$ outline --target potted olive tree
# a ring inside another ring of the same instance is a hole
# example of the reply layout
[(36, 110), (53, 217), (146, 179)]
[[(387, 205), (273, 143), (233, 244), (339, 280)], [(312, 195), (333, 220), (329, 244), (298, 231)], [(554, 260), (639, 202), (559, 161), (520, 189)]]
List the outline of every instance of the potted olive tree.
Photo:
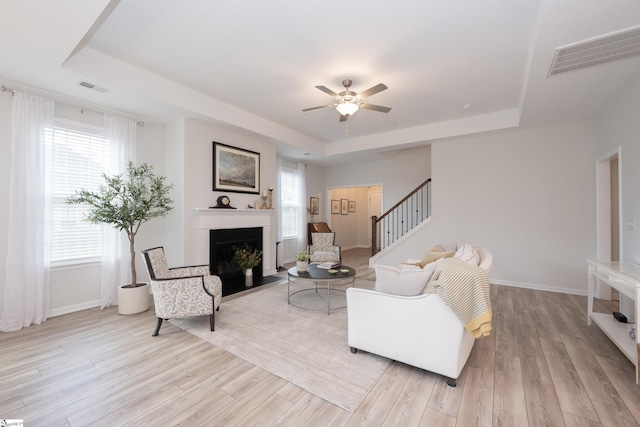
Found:
[[(149, 309), (149, 292), (147, 283), (139, 283), (137, 279), (135, 260), (135, 238), (142, 224), (153, 218), (164, 216), (173, 209), (172, 201), (168, 194), (174, 185), (166, 185), (164, 176), (158, 176), (153, 173), (153, 167), (145, 163), (136, 166), (133, 162), (129, 160), (127, 177), (120, 174), (109, 176), (103, 174), (104, 182), (95, 192), (84, 189), (76, 190), (75, 194), (66, 199), (66, 203), (88, 205), (88, 210), (85, 216), (85, 221), (96, 224), (109, 224), (118, 230), (126, 232), (129, 242), (131, 277), (131, 283), (121, 285), (118, 292), (119, 310), (120, 314), (131, 314)], [(142, 300), (139, 304), (132, 300), (133, 296), (128, 295), (132, 289)], [(137, 289), (143, 286), (147, 289)]]

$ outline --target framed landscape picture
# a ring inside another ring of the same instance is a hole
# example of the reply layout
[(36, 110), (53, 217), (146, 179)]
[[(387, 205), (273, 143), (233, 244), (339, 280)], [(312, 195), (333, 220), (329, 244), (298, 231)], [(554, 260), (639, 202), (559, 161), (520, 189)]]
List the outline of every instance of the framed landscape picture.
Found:
[(355, 213), (356, 211), (356, 202), (354, 201), (349, 201), (348, 206), (348, 211), (351, 213)]
[(213, 191), (227, 191), (243, 193), (259, 194), (260, 186), (260, 155), (259, 153), (222, 144), (213, 141)]
[(338, 200), (331, 200), (331, 213), (334, 214), (340, 214), (340, 201)]
[(341, 199), (341, 214), (343, 215), (347, 215), (348, 213), (348, 200), (346, 199)]

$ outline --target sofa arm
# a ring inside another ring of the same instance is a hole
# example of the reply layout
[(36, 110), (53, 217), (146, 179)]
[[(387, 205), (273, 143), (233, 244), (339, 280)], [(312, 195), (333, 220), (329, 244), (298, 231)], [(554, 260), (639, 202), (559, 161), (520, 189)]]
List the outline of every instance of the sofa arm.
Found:
[(424, 294), (409, 297), (394, 295), (358, 288), (349, 288), (346, 293), (347, 297), (348, 329), (348, 343), (350, 347), (376, 354), (455, 379), (463, 368), (474, 344), (474, 340), (451, 309), (435, 294)]

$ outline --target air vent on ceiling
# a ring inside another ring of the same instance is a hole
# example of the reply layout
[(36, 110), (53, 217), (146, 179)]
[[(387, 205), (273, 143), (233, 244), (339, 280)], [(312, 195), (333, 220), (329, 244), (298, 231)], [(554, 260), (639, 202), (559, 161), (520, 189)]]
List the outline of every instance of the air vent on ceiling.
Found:
[(551, 76), (610, 62), (616, 61), (635, 56), (640, 55), (640, 26), (638, 26), (583, 41), (562, 47), (557, 48), (547, 76)]
[(101, 93), (110, 93), (110, 90), (106, 88), (98, 86), (89, 82), (85, 81), (81, 81), (80, 80), (79, 85), (89, 89), (97, 91)]

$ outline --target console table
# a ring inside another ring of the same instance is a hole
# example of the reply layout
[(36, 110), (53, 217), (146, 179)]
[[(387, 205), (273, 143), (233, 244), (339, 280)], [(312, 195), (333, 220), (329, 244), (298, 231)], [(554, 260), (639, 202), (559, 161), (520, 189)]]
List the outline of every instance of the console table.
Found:
[(612, 313), (599, 313), (593, 312), (593, 302), (595, 291), (596, 278), (600, 280), (634, 301), (636, 324), (640, 311), (640, 264), (588, 260), (588, 305), (587, 322), (590, 326), (593, 321), (602, 330), (636, 367), (635, 383), (639, 385), (640, 345), (640, 331), (637, 331), (635, 343), (630, 337), (628, 325), (615, 320)]

